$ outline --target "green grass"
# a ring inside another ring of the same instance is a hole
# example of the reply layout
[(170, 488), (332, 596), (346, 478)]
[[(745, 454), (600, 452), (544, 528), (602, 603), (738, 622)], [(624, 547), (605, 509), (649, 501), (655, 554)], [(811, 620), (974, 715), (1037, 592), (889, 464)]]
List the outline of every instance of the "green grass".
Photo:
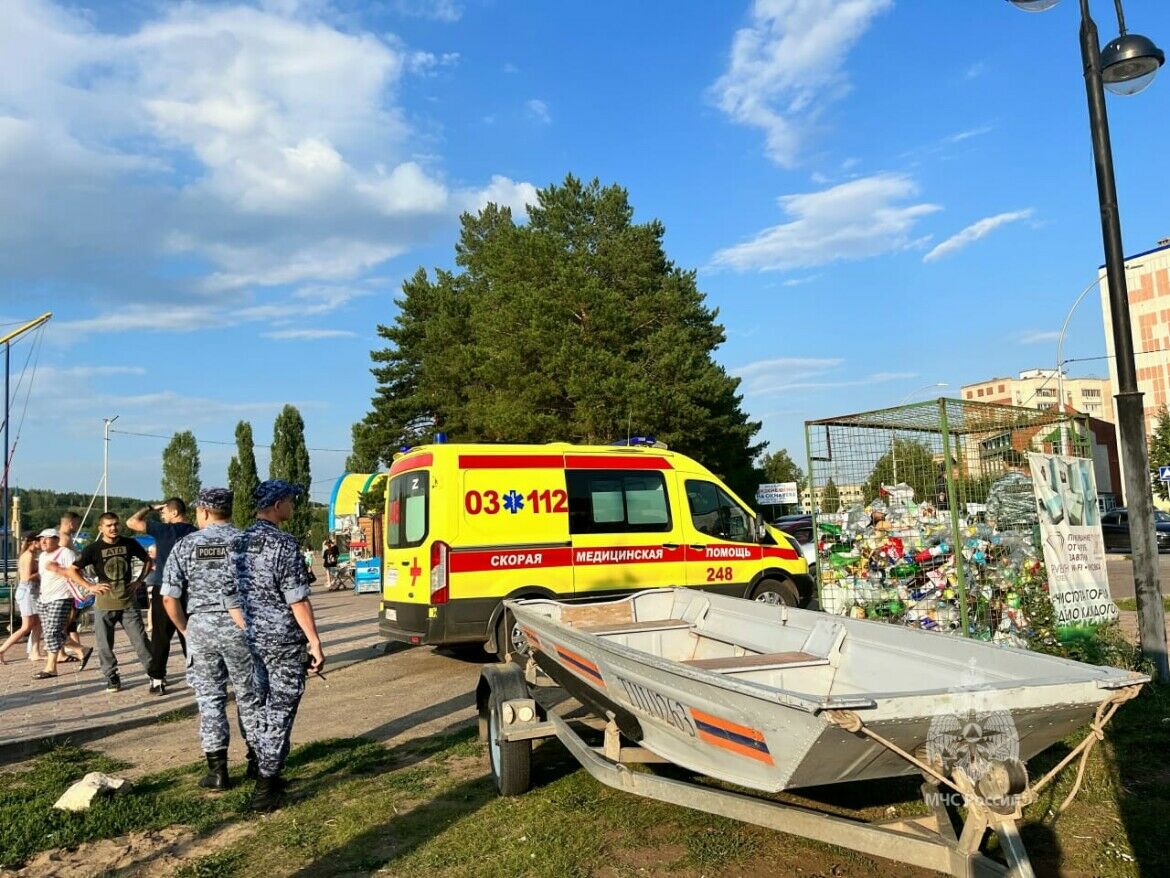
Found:
[(114, 774), (126, 766), (93, 752), (62, 745), (35, 759), (28, 769), (0, 773), (0, 866), (14, 866), (39, 850), (76, 845), (89, 840), (114, 837), (138, 830), (155, 829), (182, 823), (204, 831), (240, 814), (246, 799), (238, 791), (215, 799), (201, 795), (194, 782), (195, 767), (176, 769), (140, 779), (126, 795), (100, 799), (86, 812), (75, 814), (55, 810), (52, 805), (69, 786), (92, 770)]
[[(1137, 611), (1137, 605), (1136, 598), (1130, 597), (1125, 598), (1120, 598), (1115, 600), (1116, 605), (1120, 610), (1127, 611)], [(1164, 597), (1163, 602), (1164, 610), (1170, 613), (1170, 597)]]
[(197, 712), (193, 706), (178, 708), (162, 713), (155, 719), (155, 723), (159, 725), (178, 723), (197, 715)]
[[(499, 799), (487, 774), (483, 747), (469, 730), (388, 747), (361, 738), (317, 741), (298, 748), (289, 759), (290, 799), (282, 810), (259, 819), (242, 811), (250, 783), (218, 798), (196, 788), (197, 765), (143, 778), (127, 796), (99, 804), (84, 816), (53, 813), (51, 803), (67, 784), (89, 770), (118, 770), (117, 764), (84, 750), (60, 748), (41, 757), (30, 770), (0, 778), (0, 863), (13, 866), (37, 850), (177, 823), (207, 832), (228, 822), (253, 823), (257, 830), (179, 869), (179, 878), (241, 878), (245, 876), (345, 876), (380, 872), (404, 878), (512, 878), (516, 876), (584, 878), (602, 871), (617, 877), (682, 872), (705, 875), (827, 873), (843, 863), (851, 874), (911, 874), (907, 868), (828, 846), (612, 790), (592, 780), (554, 740), (537, 745), (534, 755), (534, 789), (519, 798)], [(1078, 800), (1063, 816), (1053, 813), (1072, 785), (1075, 765), (1027, 811), (1022, 835), (1040, 874), (1089, 874), (1110, 878), (1170, 873), (1170, 847), (1161, 842), (1166, 813), (1170, 813), (1170, 771), (1162, 754), (1170, 751), (1170, 688), (1149, 688), (1140, 698), (1123, 706), (1090, 760)], [(880, 783), (845, 785), (811, 792), (821, 810), (859, 809), (868, 819), (882, 819), (891, 803), (899, 814), (922, 813), (913, 778)], [(1076, 734), (1029, 764), (1036, 779), (1081, 739)], [(784, 800), (808, 805), (813, 799), (782, 795)]]

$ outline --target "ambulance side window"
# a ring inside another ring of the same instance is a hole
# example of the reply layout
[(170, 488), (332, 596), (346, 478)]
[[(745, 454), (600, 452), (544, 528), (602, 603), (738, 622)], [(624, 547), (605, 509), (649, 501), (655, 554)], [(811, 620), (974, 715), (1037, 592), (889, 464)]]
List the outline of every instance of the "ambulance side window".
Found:
[(658, 472), (594, 471), (569, 471), (565, 473), (569, 495), (570, 532), (576, 534), (599, 533), (624, 533), (665, 532), (672, 529), (664, 476)]
[(387, 521), (388, 547), (400, 548), (418, 546), (424, 541), (428, 530), (428, 512), (429, 474), (425, 469), (401, 474), (393, 478), (388, 486)]
[(750, 540), (750, 531), (747, 514), (731, 497), (713, 483), (694, 480), (687, 480), (686, 485), (687, 499), (695, 529), (704, 534), (727, 540), (745, 542)]

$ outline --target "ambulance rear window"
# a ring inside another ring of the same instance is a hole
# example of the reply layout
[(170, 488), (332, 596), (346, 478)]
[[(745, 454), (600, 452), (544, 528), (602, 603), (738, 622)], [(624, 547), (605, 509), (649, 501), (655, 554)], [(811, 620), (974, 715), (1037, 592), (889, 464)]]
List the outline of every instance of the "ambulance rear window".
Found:
[(392, 479), (388, 488), (387, 505), (387, 546), (392, 547), (411, 547), (420, 545), (428, 533), (429, 478), (427, 470), (417, 470), (401, 474)]

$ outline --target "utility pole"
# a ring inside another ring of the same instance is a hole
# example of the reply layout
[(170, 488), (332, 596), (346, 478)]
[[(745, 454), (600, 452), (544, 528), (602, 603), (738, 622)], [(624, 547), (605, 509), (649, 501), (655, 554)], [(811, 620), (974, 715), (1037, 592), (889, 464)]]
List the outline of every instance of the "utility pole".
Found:
[(3, 455), (2, 486), (0, 490), (0, 508), (3, 514), (3, 545), (0, 551), (0, 561), (3, 565), (3, 580), (9, 596), (10, 619), (13, 615), (13, 590), (11, 585), (9, 568), (10, 556), (9, 550), (12, 539), (12, 524), (9, 518), (9, 477), (13, 451), (10, 441), (10, 352), (11, 342), (25, 333), (42, 325), (52, 317), (52, 312), (47, 312), (2, 337), (0, 342), (4, 347)]
[(103, 512), (109, 512), (108, 501), (108, 461), (109, 433), (111, 424), (117, 420), (120, 415), (116, 415), (111, 418), (104, 418), (103, 476), (102, 478), (103, 490)]

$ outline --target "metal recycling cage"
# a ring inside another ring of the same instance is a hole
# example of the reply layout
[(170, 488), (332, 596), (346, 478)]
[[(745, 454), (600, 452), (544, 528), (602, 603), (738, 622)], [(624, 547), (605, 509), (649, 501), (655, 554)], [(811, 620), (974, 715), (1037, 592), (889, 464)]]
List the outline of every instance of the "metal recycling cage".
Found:
[(930, 630), (953, 631), (986, 639), (1027, 640), (1028, 620), (1022, 615), (1029, 588), (1044, 589), (1044, 572), (1035, 529), (1036, 503), (1026, 453), (1032, 451), (1091, 457), (1091, 434), (1069, 414), (1001, 405), (943, 398), (880, 410), (809, 421), (805, 423), (808, 479), (801, 501), (813, 514), (818, 547), (817, 584), (822, 608), (828, 612), (897, 622)]

